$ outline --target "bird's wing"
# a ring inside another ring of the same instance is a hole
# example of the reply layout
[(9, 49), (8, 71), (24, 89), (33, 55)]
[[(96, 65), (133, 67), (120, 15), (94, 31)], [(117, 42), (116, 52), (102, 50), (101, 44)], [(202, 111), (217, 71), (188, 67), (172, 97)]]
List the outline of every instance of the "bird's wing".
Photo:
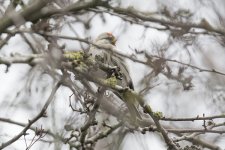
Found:
[(128, 87), (133, 90), (134, 90), (134, 86), (130, 75), (125, 62), (123, 61), (125, 60), (118, 56), (112, 56), (111, 55), (112, 59), (114, 65), (119, 67), (121, 71), (122, 75), (122, 79), (124, 83), (122, 83), (122, 86)]

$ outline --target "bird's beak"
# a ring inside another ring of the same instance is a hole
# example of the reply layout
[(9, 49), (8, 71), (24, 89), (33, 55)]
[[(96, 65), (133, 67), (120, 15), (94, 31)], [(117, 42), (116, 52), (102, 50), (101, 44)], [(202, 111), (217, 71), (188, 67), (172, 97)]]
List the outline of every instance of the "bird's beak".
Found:
[(114, 46), (116, 43), (117, 39), (115, 38), (113, 38), (112, 43)]

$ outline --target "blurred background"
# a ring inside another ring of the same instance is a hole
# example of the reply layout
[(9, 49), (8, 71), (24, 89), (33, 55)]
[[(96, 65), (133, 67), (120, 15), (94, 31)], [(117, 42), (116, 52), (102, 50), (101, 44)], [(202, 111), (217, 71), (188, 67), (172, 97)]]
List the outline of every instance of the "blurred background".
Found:
[[(104, 32), (111, 32), (117, 39), (116, 47), (119, 53), (128, 56), (123, 58), (126, 63), (133, 82), (135, 91), (143, 96), (145, 103), (151, 106), (152, 111), (162, 114), (159, 122), (165, 129), (169, 138), (177, 145), (178, 149), (225, 149), (224, 136), (225, 90), (224, 86), (225, 80), (225, 65), (224, 61), (225, 55), (225, 1), (201, 0), (197, 1), (193, 0), (169, 0), (165, 1), (149, 0), (55, 0), (50, 1), (34, 0), (0, 0), (0, 33), (1, 37), (0, 44), (0, 145), (12, 139), (22, 131), (29, 121), (39, 114), (60, 77), (65, 73), (56, 67), (63, 52), (70, 51), (88, 51), (91, 45), (81, 40), (94, 41), (98, 35)], [(6, 147), (1, 147), (9, 150), (40, 149), (58, 150), (63, 149), (110, 149), (133, 150), (162, 150), (171, 149), (160, 130), (142, 132), (147, 128), (157, 127), (151, 117), (144, 113), (142, 107), (138, 108), (149, 125), (135, 127), (102, 109), (98, 111), (96, 117), (97, 125), (90, 125), (86, 131), (82, 129), (90, 116), (91, 110), (87, 111), (81, 103), (87, 101), (88, 90), (80, 80), (88, 80), (69, 73), (70, 83), (73, 87), (63, 85), (54, 93), (54, 97), (47, 109), (45, 117), (41, 117), (30, 126), (34, 129), (25, 130), (24, 134)], [(83, 133), (86, 132), (85, 145), (81, 141)], [(41, 132), (43, 137), (36, 133), (42, 129), (49, 133)], [(38, 61), (42, 56), (46, 56), (44, 61)], [(177, 121), (176, 118), (181, 118), (188, 121)], [(122, 122), (124, 123), (113, 129), (115, 125)], [(116, 111), (120, 107), (113, 104)], [(194, 120), (202, 116), (204, 119)], [(97, 134), (97, 139), (93, 140)], [(203, 117), (212, 117), (208, 119)]]

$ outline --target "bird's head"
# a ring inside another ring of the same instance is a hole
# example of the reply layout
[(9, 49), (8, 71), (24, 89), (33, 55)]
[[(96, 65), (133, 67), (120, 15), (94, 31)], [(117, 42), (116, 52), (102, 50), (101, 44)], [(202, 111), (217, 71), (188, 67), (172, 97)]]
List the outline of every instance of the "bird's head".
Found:
[(105, 42), (105, 44), (110, 44), (115, 45), (116, 44), (116, 40), (115, 36), (111, 33), (110, 32), (106, 32), (101, 34), (97, 37), (96, 42), (102, 41), (100, 42)]

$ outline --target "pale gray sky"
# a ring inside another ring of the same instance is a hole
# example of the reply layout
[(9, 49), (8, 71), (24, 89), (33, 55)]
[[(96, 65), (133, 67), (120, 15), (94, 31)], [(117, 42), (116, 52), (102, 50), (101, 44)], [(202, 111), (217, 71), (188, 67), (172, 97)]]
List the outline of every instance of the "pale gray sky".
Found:
[[(212, 98), (210, 93), (206, 93), (208, 84), (213, 81), (218, 81), (218, 84), (224, 84), (224, 77), (218, 76), (211, 79), (211, 76), (203, 73), (197, 73), (192, 75), (197, 78), (193, 90), (184, 92), (181, 85), (174, 81), (169, 81), (164, 76), (160, 76), (159, 80), (154, 84), (161, 84), (150, 91), (146, 97), (147, 101), (152, 107), (154, 111), (161, 111), (169, 117), (191, 117), (203, 114), (210, 115), (215, 114), (216, 109), (212, 107), (206, 102)], [(49, 89), (46, 89), (46, 94), (42, 95), (41, 91), (25, 97), (21, 94), (15, 99), (18, 91), (26, 86), (23, 79), (29, 67), (26, 65), (12, 65), (8, 73), (4, 73), (6, 67), (0, 64), (0, 107), (5, 106), (0, 111), (0, 117), (7, 117), (17, 121), (26, 123), (28, 119), (30, 119), (38, 112), (41, 107), (39, 104), (40, 101), (45, 102), (50, 92), (52, 82), (48, 77), (41, 79), (34, 83), (38, 88), (39, 81), (42, 84), (49, 84)], [(148, 52), (152, 51), (152, 45), (157, 44), (162, 45), (167, 42), (168, 36), (167, 32), (153, 29), (144, 30), (140, 25), (134, 25), (126, 24), (119, 18), (105, 13), (106, 21), (105, 25), (97, 14), (91, 23), (92, 27), (90, 31), (86, 32), (83, 26), (77, 23), (73, 26), (78, 34), (83, 38), (87, 35), (93, 39), (99, 34), (103, 32), (111, 32), (118, 37), (117, 48), (126, 54), (134, 54), (130, 47), (133, 49), (144, 50)], [(154, 12), (161, 6), (165, 5), (171, 10), (176, 11), (181, 8), (189, 10), (194, 13), (193, 20), (199, 22), (205, 17), (212, 25), (216, 25), (219, 21), (216, 17), (211, 5), (212, 1), (202, 1), (204, 5), (195, 0), (170, 0), (166, 1), (148, 0), (122, 0), (122, 5), (125, 7), (131, 6), (137, 9)], [(191, 62), (203, 67), (211, 67), (219, 70), (225, 72), (224, 58), (225, 54), (224, 48), (215, 43), (213, 39), (200, 36), (198, 39), (199, 47), (190, 47), (188, 50), (192, 58)], [(145, 135), (135, 133), (127, 135), (124, 141), (123, 150), (165, 150), (167, 149), (161, 138), (153, 133), (149, 133)], [(55, 126), (52, 130), (62, 130), (63, 126), (60, 121), (68, 117), (72, 113), (69, 107), (68, 97), (71, 93), (68, 89), (62, 88), (57, 93), (57, 97), (54, 104), (58, 114), (52, 114), (55, 118)], [(14, 36), (9, 42), (0, 52), (1, 56), (8, 56), (12, 53), (28, 54), (28, 47), (19, 36)], [(150, 69), (142, 65), (127, 61), (131, 75), (135, 85), (135, 89), (140, 90), (139, 82), (145, 74), (150, 72)], [(168, 57), (188, 62), (187, 53), (183, 48), (182, 43), (176, 42), (171, 48)], [(22, 130), (22, 128), (4, 123), (0, 123), (0, 135), (2, 139), (7, 139), (11, 137)], [(80, 49), (78, 42), (61, 40), (60, 43), (65, 43), (67, 50)], [(22, 150), (26, 147), (22, 138), (7, 148), (11, 150), (16, 149)], [(28, 101), (34, 101), (34, 106), (26, 109), (21, 105), (16, 106), (17, 108), (11, 107), (15, 101), (25, 103)], [(224, 11), (224, 1), (213, 2), (220, 12)], [(62, 35), (75, 36), (66, 25), (61, 32)], [(42, 143), (40, 141), (33, 146), (32, 150), (42, 149)], [(218, 145), (225, 149), (225, 144), (222, 139), (217, 141)], [(42, 120), (50, 123), (46, 124), (51, 128), (52, 122), (50, 117)], [(53, 146), (48, 147), (47, 143), (45, 149), (53, 149)], [(209, 78), (210, 81), (204, 81), (205, 77)], [(191, 127), (192, 123), (185, 124)], [(51, 112), (51, 106), (47, 111)], [(198, 126), (201, 126), (202, 122), (199, 122)], [(145, 32), (145, 37), (142, 36)], [(37, 123), (41, 124), (41, 121)], [(64, 147), (67, 148), (66, 144)]]

